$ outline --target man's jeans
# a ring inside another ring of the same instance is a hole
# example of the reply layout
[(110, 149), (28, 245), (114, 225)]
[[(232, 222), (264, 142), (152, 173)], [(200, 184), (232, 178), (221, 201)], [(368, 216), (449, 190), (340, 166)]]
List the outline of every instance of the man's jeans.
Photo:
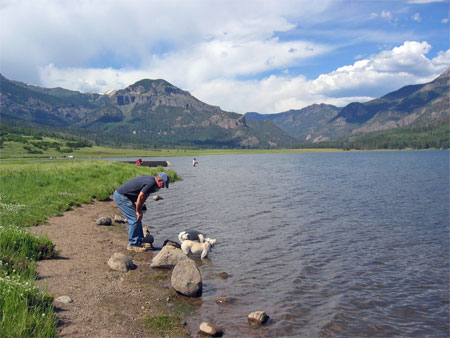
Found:
[(129, 199), (125, 196), (115, 191), (113, 195), (113, 199), (127, 219), (129, 227), (128, 230), (129, 241), (129, 245), (138, 245), (143, 242), (144, 237), (143, 232), (142, 226), (142, 222), (137, 220), (136, 209), (135, 204)]

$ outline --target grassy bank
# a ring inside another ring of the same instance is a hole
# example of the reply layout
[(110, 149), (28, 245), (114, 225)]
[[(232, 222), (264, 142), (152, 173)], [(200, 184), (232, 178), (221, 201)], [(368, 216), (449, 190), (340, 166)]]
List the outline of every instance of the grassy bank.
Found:
[(192, 156), (209, 155), (247, 154), (293, 153), (324, 152), (337, 152), (343, 150), (335, 149), (196, 149), (161, 149), (147, 150), (110, 148), (94, 146), (87, 148), (74, 149), (70, 154), (62, 154), (52, 150), (44, 151), (40, 154), (31, 154), (26, 151), (19, 145), (12, 142), (4, 142), (3, 147), (0, 151), (0, 159), (4, 161), (23, 159), (47, 159), (51, 158), (58, 159), (68, 158), (70, 156), (80, 159), (90, 159), (117, 158), (162, 157)]
[(329, 152), (342, 151), (337, 149), (183, 149), (179, 148), (175, 149), (147, 149), (143, 150), (135, 149), (127, 149), (92, 146), (89, 142), (78, 140), (79, 141), (52, 137), (20, 134), (10, 134), (5, 132), (0, 138), (0, 159), (5, 161), (23, 159), (52, 159), (83, 158), (97, 159), (104, 158), (131, 157), (131, 158), (146, 157), (163, 157), (186, 156), (241, 154), (268, 153), (287, 153), (310, 152)]
[[(141, 167), (120, 163), (114, 163), (103, 161), (59, 161), (49, 162), (0, 163), (0, 333), (0, 337), (56, 337), (56, 318), (52, 304), (52, 297), (39, 290), (34, 283), (36, 276), (34, 267), (37, 260), (51, 258), (57, 256), (54, 246), (48, 238), (33, 236), (26, 231), (26, 227), (45, 222), (47, 217), (58, 215), (80, 204), (91, 202), (94, 198), (101, 200), (107, 199), (117, 186), (134, 176), (154, 174), (163, 169)], [(174, 171), (168, 170), (172, 181), (179, 179)]]

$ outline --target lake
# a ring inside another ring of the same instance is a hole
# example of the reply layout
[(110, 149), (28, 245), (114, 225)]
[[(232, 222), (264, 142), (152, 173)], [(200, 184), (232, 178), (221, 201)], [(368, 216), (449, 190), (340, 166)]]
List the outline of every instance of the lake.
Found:
[[(200, 230), (218, 241), (208, 258), (198, 265), (204, 281), (201, 306), (188, 319), (195, 331), (202, 320), (223, 328), (228, 337), (355, 337), (365, 336), (388, 337), (449, 337), (449, 151), (398, 151), (393, 152), (357, 152), (197, 156), (198, 166), (192, 167), (192, 157), (167, 158), (183, 180), (159, 192), (164, 199), (155, 203), (148, 201), (149, 210), (144, 216), (144, 223), (155, 227), (154, 235), (157, 243), (167, 239), (177, 240), (178, 232), (188, 229)], [(256, 310), (263, 310), (272, 318), (267, 325), (256, 330), (248, 328), (247, 315)], [(221, 296), (233, 297), (234, 303), (219, 305), (214, 301)], [(217, 277), (222, 271), (231, 275), (227, 280)]]

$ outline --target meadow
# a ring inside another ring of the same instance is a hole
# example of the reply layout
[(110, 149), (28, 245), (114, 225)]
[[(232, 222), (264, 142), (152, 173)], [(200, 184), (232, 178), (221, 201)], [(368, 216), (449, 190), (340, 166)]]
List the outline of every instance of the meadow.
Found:
[[(131, 178), (140, 175), (153, 175), (164, 169), (140, 167), (123, 163), (93, 160), (91, 161), (64, 161), (0, 163), (0, 330), (0, 337), (53, 337), (57, 335), (57, 319), (52, 305), (53, 297), (35, 286), (36, 275), (35, 265), (38, 260), (56, 258), (58, 253), (50, 239), (43, 236), (37, 237), (27, 232), (27, 227), (44, 223), (48, 217), (59, 215), (79, 205), (97, 200), (108, 200), (116, 187)], [(172, 182), (180, 179), (173, 170), (167, 170)]]
[(184, 149), (180, 148), (174, 149), (136, 149), (112, 148), (97, 146), (92, 146), (85, 143), (64, 140), (60, 138), (44, 137), (37, 138), (29, 135), (8, 135), (3, 137), (3, 139), (0, 150), (0, 161), (43, 159), (66, 159), (70, 158), (85, 159), (96, 159), (126, 157), (132, 158), (145, 157), (164, 157), (187, 156), (214, 155), (240, 154), (269, 153), (328, 152), (342, 151), (343, 150), (327, 148), (318, 149)]

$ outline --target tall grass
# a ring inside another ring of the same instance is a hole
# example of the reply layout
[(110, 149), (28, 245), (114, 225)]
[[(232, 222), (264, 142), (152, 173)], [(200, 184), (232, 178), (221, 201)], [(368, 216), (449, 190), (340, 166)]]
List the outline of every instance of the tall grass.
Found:
[[(47, 217), (61, 214), (77, 205), (90, 202), (95, 198), (101, 200), (107, 200), (114, 189), (129, 178), (140, 175), (151, 175), (163, 170), (163, 168), (153, 168), (139, 167), (123, 163), (103, 161), (60, 161), (56, 162), (24, 162), (19, 164), (3, 163), (0, 167), (0, 226), (10, 225), (27, 226), (43, 223)], [(172, 180), (179, 179), (173, 170), (167, 171)]]
[[(52, 297), (44, 293), (35, 286), (36, 273), (34, 268), (37, 260), (55, 257), (57, 253), (51, 240), (43, 236), (36, 237), (27, 232), (25, 227), (43, 223), (48, 217), (61, 214), (77, 205), (90, 202), (94, 199), (107, 200), (116, 187), (133, 177), (143, 175), (153, 175), (164, 169), (139, 167), (123, 163), (100, 161), (62, 161), (60, 162), (40, 162), (6, 163), (0, 164), (0, 337), (56, 337), (56, 318), (52, 304)], [(172, 182), (180, 179), (174, 171), (167, 170)]]

